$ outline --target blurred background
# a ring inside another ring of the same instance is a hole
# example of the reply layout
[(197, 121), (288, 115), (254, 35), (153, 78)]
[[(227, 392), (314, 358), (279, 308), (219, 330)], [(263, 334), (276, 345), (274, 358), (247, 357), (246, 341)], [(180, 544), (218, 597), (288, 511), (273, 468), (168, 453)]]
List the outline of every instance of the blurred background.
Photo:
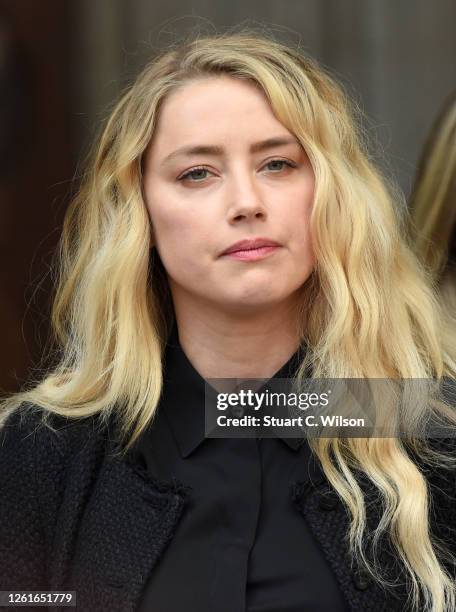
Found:
[(165, 3), (149, 0), (0, 0), (0, 278), (0, 392), (16, 391), (39, 363), (49, 326), (51, 257), (58, 239), (65, 209), (77, 186), (79, 167), (90, 143), (121, 89), (133, 80), (146, 61), (162, 47), (196, 30), (205, 33), (239, 24), (267, 27), (278, 39), (297, 44), (320, 62), (345, 88), (366, 115), (365, 125), (375, 146), (372, 154), (384, 173), (395, 180), (408, 198), (425, 138), (442, 105), (455, 86), (456, 8), (455, 0), (297, 0), (211, 0), (169, 0)]

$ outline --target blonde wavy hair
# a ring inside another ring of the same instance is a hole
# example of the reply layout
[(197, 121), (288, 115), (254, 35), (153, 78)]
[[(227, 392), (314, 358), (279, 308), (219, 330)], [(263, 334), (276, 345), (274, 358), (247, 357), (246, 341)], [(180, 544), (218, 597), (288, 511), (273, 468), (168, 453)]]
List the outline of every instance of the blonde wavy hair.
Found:
[(456, 91), (454, 91), (445, 102), (429, 133), (421, 156), (415, 181), (410, 198), (411, 230), (414, 236), (415, 251), (433, 276), (440, 292), (447, 312), (448, 320), (448, 334), (452, 333), (456, 345)]
[[(90, 157), (81, 187), (67, 211), (57, 257), (56, 293), (52, 310), (52, 329), (59, 347), (57, 365), (18, 393), (3, 400), (4, 415), (26, 401), (44, 408), (43, 415), (56, 414), (71, 418), (99, 415), (104, 423), (114, 414), (119, 417), (126, 452), (154, 417), (162, 388), (162, 360), (173, 314), (165, 273), (159, 259), (150, 256), (150, 222), (142, 193), (142, 159), (153, 134), (161, 106), (170, 93), (196, 79), (225, 75), (248, 80), (264, 91), (278, 120), (301, 141), (315, 172), (315, 193), (311, 221), (311, 231), (317, 265), (303, 291), (301, 336), (312, 349), (306, 353), (315, 378), (438, 378), (456, 375), (455, 349), (442, 333), (442, 310), (430, 279), (414, 255), (408, 239), (406, 206), (399, 191), (382, 177), (371, 162), (366, 137), (354, 118), (359, 109), (349, 101), (342, 87), (301, 50), (277, 41), (272, 34), (244, 27), (238, 31), (193, 36), (160, 52), (146, 67), (114, 107)], [(384, 512), (373, 539), (388, 534), (410, 580), (414, 610), (453, 611), (456, 599), (455, 584), (443, 564), (444, 550), (430, 535), (428, 516), (431, 501), (426, 480), (399, 437), (375, 438), (333, 438), (308, 440), (327, 477), (350, 513), (349, 548), (378, 581), (386, 581), (367, 557), (362, 543), (367, 532), (366, 503), (354, 471), (365, 474), (380, 493)], [(416, 438), (408, 440), (412, 447), (443, 471), (451, 460)], [(430, 407), (425, 403), (412, 418), (425, 420)], [(308, 364), (303, 363), (297, 376), (302, 376)], [(446, 416), (456, 424), (453, 412), (447, 411)]]

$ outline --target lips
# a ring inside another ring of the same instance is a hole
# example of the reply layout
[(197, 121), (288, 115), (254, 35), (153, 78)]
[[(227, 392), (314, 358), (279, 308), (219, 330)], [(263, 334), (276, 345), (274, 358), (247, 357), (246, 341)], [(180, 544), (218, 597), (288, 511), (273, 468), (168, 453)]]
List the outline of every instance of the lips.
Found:
[(245, 239), (237, 242), (232, 245), (225, 250), (221, 255), (225, 255), (241, 251), (245, 251), (258, 249), (262, 247), (272, 247), (281, 246), (275, 241), (270, 239), (264, 238), (258, 238), (254, 239)]

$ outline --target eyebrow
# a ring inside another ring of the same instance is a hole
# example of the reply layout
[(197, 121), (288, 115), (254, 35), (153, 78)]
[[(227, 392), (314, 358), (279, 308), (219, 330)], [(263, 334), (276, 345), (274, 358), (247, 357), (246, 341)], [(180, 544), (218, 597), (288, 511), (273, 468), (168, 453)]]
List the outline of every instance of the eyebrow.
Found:
[[(165, 157), (161, 165), (162, 165), (177, 157), (204, 154), (218, 156), (223, 156), (224, 152), (224, 148), (217, 145), (202, 145), (190, 145), (182, 147), (174, 151)], [(294, 137), (272, 137), (262, 141), (254, 143), (250, 146), (250, 152), (252, 153), (261, 152), (271, 148), (293, 144), (301, 146), (299, 141)]]

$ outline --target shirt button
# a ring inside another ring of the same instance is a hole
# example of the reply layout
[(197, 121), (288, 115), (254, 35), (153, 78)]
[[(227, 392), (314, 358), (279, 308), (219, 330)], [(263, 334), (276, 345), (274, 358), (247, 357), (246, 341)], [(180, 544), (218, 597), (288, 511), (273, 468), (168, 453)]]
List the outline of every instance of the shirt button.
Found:
[(372, 582), (370, 575), (363, 569), (359, 568), (353, 573), (353, 582), (357, 590), (363, 591), (369, 588)]

